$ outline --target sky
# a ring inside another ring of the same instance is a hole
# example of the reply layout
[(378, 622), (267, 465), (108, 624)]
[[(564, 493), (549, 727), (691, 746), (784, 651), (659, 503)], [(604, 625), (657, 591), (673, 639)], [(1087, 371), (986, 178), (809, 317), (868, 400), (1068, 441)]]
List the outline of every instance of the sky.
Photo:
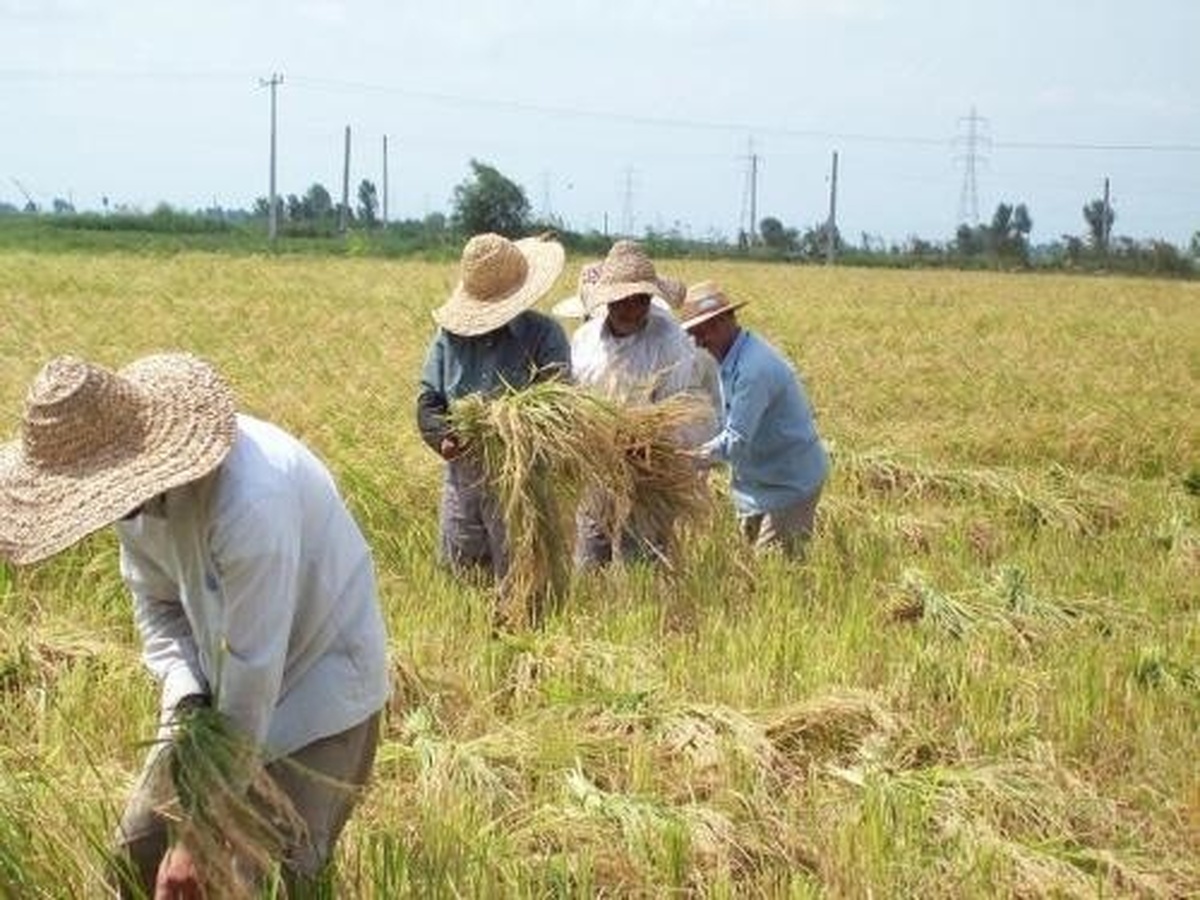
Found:
[(0, 0), (0, 201), (23, 207), (27, 194), (45, 209), (59, 196), (85, 211), (108, 207), (249, 208), (269, 191), (271, 79), (276, 74), (277, 192), (302, 194), (317, 181), (341, 198), (346, 127), (351, 129), (350, 194), (367, 178), (383, 193), (386, 140), (388, 219), (395, 220), (451, 211), (454, 188), (470, 176), (470, 159), (486, 162), (523, 187), (536, 215), (558, 217), (568, 229), (623, 234), (675, 229), (689, 237), (730, 237), (767, 215), (802, 231), (826, 221), (835, 198), (837, 226), (848, 241), (950, 240), (961, 222), (989, 221), (998, 203), (1027, 205), (1035, 244), (1087, 233), (1082, 208), (1109, 189), (1116, 235), (1187, 245), (1200, 226), (1200, 7), (1198, 0), (609, 0), (440, 0), (101, 0)]

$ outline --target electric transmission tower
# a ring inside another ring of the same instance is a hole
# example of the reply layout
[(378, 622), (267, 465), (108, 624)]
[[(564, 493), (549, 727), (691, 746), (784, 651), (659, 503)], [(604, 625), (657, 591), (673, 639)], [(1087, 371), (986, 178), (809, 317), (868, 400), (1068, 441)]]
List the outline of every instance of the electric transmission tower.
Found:
[(273, 243), (276, 239), (278, 228), (278, 203), (276, 189), (276, 92), (278, 86), (283, 83), (283, 74), (274, 73), (269, 80), (259, 79), (259, 85), (270, 89), (270, 140), (268, 232), (268, 240)]
[(757, 241), (757, 232), (758, 226), (757, 215), (758, 170), (761, 157), (754, 151), (753, 139), (751, 139), (748, 146), (746, 179), (744, 184), (741, 218), (739, 226), (740, 233), (745, 235), (747, 242), (752, 245)]
[(965, 146), (965, 153), (956, 158), (964, 163), (964, 173), (960, 196), (957, 222), (977, 226), (979, 222), (977, 179), (976, 173), (978, 165), (987, 160), (980, 152), (981, 147), (990, 148), (991, 142), (985, 131), (988, 121), (977, 114), (975, 107), (972, 107), (969, 116), (960, 119), (960, 126), (965, 125), (966, 133), (958, 138), (955, 142)]
[(634, 238), (634, 171), (632, 167), (626, 167), (624, 174), (624, 185), (622, 211), (622, 232), (627, 237)]

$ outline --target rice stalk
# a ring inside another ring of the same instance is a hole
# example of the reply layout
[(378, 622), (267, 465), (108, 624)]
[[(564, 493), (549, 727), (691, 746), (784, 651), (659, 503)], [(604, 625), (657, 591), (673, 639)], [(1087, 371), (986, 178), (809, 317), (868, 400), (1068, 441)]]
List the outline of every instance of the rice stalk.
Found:
[[(605, 498), (597, 509), (601, 526), (612, 536), (630, 528), (640, 533), (674, 535), (675, 528), (697, 517), (709, 507), (692, 458), (674, 437), (703, 410), (698, 401), (689, 397), (671, 398), (658, 404), (626, 407), (564, 382), (549, 380), (487, 398), (475, 393), (453, 402), (448, 419), (498, 498), (509, 541), (509, 568), (501, 584), (502, 618), (513, 627), (538, 625), (548, 604), (564, 596), (569, 582), (576, 506), (592, 497)], [(664, 549), (669, 561), (675, 547)]]
[(882, 451), (838, 453), (838, 469), (845, 469), (865, 492), (901, 497), (905, 499), (981, 500), (1001, 505), (1021, 522), (1033, 527), (1058, 527), (1075, 534), (1092, 535), (1112, 527), (1121, 520), (1125, 498), (1112, 486), (1077, 474), (1056, 463), (1040, 474), (1021, 473), (995, 468), (958, 468), (930, 466), (900, 460)]
[(888, 605), (886, 616), (893, 621), (907, 621), (924, 620), (953, 637), (961, 638), (980, 624), (995, 620), (995, 615), (988, 607), (963, 596), (948, 594), (931, 585), (923, 573), (915, 569), (908, 569), (903, 573), (898, 595)]
[(252, 742), (229, 723), (224, 715), (211, 708), (195, 708), (176, 716), (169, 742), (157, 761), (154, 777), (169, 780), (171, 797), (158, 808), (171, 825), (174, 840), (190, 850), (208, 897), (253, 898), (256, 880), (270, 871), (288, 849), (301, 841), (307, 829), (289, 799), (262, 765)]
[(766, 719), (763, 734), (774, 748), (794, 765), (818, 761), (833, 762), (850, 756), (857, 757), (876, 755), (882, 746), (899, 728), (897, 720), (873, 694), (857, 691), (842, 691), (811, 699), (774, 712)]

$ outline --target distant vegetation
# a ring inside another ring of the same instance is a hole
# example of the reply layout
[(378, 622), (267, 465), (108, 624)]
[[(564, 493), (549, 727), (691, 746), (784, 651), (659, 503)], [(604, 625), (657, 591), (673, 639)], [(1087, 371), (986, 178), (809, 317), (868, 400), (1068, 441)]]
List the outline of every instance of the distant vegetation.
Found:
[[(574, 232), (557, 216), (545, 221), (534, 217), (525, 190), (491, 165), (472, 159), (470, 175), (454, 189), (451, 214), (433, 213), (420, 220), (382, 221), (377, 188), (369, 179), (359, 183), (352, 207), (335, 203), (327, 187), (315, 182), (302, 194), (280, 194), (276, 199), (277, 241), (267, 242), (270, 201), (257, 197), (251, 210), (214, 208), (190, 212), (163, 205), (149, 213), (118, 206), (113, 211), (78, 213), (70, 202), (57, 197), (46, 212), (31, 201), (22, 209), (0, 202), (0, 246), (24, 246), (40, 249), (132, 249), (165, 252), (186, 248), (234, 252), (274, 252), (340, 255), (454, 257), (467, 236), (488, 230), (511, 236), (554, 230), (569, 249), (583, 254), (602, 255), (616, 235), (597, 232)], [(864, 232), (856, 243), (825, 221), (806, 228), (791, 227), (772, 215), (760, 219), (753, 234), (742, 232), (732, 239), (716, 234), (698, 238), (674, 229), (648, 231), (638, 236), (656, 257), (744, 259), (896, 267), (1101, 272), (1190, 278), (1200, 272), (1200, 230), (1185, 249), (1161, 239), (1140, 240), (1113, 234), (1117, 211), (1100, 198), (1081, 204), (1081, 233), (1046, 243), (1032, 244), (1033, 216), (1025, 203), (1000, 203), (987, 223), (961, 224), (949, 239), (912, 236), (896, 244)]]

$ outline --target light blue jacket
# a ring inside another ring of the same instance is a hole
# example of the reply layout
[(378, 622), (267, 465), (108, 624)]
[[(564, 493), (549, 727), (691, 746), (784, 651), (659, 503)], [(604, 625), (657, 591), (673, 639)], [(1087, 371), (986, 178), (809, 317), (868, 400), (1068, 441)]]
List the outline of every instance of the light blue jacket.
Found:
[(800, 379), (788, 361), (773, 346), (742, 328), (720, 365), (720, 376), (724, 405), (724, 428), (701, 449), (707, 460), (728, 462), (731, 472), (731, 488), (736, 511), (742, 515), (766, 513), (790, 506), (815, 494), (822, 486), (829, 472), (829, 459), (816, 428), (810, 403)]

